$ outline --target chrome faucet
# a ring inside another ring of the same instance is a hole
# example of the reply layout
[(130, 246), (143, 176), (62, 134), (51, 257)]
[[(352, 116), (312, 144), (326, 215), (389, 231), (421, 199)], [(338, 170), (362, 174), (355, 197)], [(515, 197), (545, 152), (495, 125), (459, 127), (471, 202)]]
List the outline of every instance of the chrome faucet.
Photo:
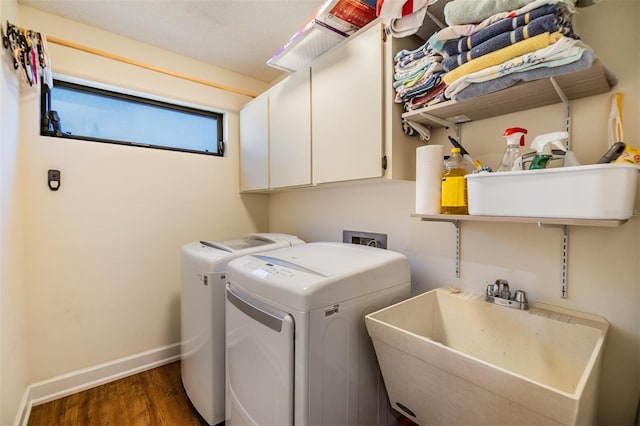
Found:
[(495, 283), (487, 286), (486, 301), (503, 306), (509, 307), (522, 310), (527, 310), (528, 306), (527, 297), (525, 292), (521, 290), (517, 290), (512, 299), (508, 281), (503, 279), (497, 279)]

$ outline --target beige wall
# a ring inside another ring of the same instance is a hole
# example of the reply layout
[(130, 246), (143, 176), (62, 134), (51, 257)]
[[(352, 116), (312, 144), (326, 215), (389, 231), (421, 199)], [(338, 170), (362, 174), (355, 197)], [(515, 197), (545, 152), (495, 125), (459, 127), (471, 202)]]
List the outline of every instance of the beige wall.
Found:
[[(0, 59), (0, 425), (12, 424), (29, 379), (28, 375), (27, 356), (28, 346), (27, 342), (26, 283), (24, 271), (22, 226), (23, 228), (21, 194), (18, 188), (20, 169), (18, 158), (19, 129), (18, 124), (18, 111), (20, 87), (19, 82), (13, 70), (12, 60), (5, 50), (1, 48)], [(0, 1), (0, 20), (3, 24), (7, 20), (14, 22), (17, 14), (15, 2)]]
[[(440, 286), (453, 286), (473, 289), (481, 292), (498, 278), (508, 279), (513, 287), (526, 290), (533, 302), (543, 302), (602, 315), (610, 321), (611, 329), (605, 352), (599, 408), (599, 425), (628, 425), (632, 423), (640, 390), (640, 288), (639, 269), (640, 219), (636, 216), (619, 228), (570, 227), (569, 266), (569, 299), (560, 299), (561, 233), (560, 229), (541, 229), (531, 224), (485, 223), (462, 223), (461, 277), (456, 279), (454, 260), (454, 228), (451, 224), (423, 222), (409, 216), (415, 205), (415, 184), (411, 182), (384, 182), (323, 189), (301, 190), (270, 195), (269, 229), (296, 234), (308, 241), (341, 240), (343, 228), (388, 233), (389, 248), (408, 255), (411, 263), (413, 293), (419, 293)], [(580, 10), (575, 17), (576, 31), (597, 53), (602, 60), (619, 78), (617, 89), (624, 94), (625, 140), (640, 148), (639, 102), (640, 98), (640, 34), (637, 23), (640, 18), (640, 3), (633, 1), (604, 1), (598, 5)], [(564, 107), (557, 105), (463, 125), (462, 142), (473, 155), (496, 167), (504, 147), (502, 133), (507, 127), (519, 126), (528, 128), (530, 136), (564, 129)], [(595, 162), (607, 148), (606, 124), (610, 103), (610, 93), (573, 102), (572, 126), (573, 146), (580, 161), (586, 164)], [(434, 131), (434, 141), (449, 147), (446, 137), (452, 130)], [(614, 27), (623, 36), (610, 37)]]
[[(223, 239), (245, 232), (265, 231), (267, 227), (267, 195), (239, 196), (238, 191), (238, 111), (249, 98), (166, 76), (49, 43), (54, 72), (225, 111), (227, 150), (224, 158), (185, 153), (52, 138), (39, 136), (39, 92), (25, 89), (20, 97), (20, 165), (24, 167), (23, 181), (17, 185), (24, 202), (24, 279), (27, 283), (26, 311), (29, 342), (28, 361), (30, 383), (179, 342), (180, 338), (179, 298), (180, 294), (179, 251), (182, 244), (199, 239)], [(263, 91), (266, 84), (149, 46), (25, 7), (20, 7), (18, 24), (63, 39), (210, 81), (255, 92)], [(61, 169), (61, 189), (54, 193), (48, 189), (46, 179), (47, 169)]]

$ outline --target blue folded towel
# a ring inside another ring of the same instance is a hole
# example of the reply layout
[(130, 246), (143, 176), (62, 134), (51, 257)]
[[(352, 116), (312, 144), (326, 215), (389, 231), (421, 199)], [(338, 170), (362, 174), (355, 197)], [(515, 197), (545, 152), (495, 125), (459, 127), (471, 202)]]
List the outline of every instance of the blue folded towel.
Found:
[(400, 94), (401, 102), (405, 102), (414, 96), (418, 96), (427, 92), (440, 84), (443, 73), (434, 73), (423, 83), (413, 87)]
[(521, 15), (511, 18), (506, 18), (496, 22), (481, 30), (469, 36), (446, 41), (443, 46), (443, 52), (450, 57), (468, 51), (486, 41), (503, 33), (515, 30), (517, 28), (528, 24), (535, 19), (545, 15), (554, 14), (558, 13), (558, 4), (546, 4)]
[(479, 57), (509, 46), (516, 43), (546, 32), (553, 33), (559, 30), (559, 25), (558, 20), (555, 14), (548, 14), (535, 19), (528, 24), (517, 28), (513, 31), (502, 33), (485, 41), (467, 52), (446, 58), (442, 60), (442, 66), (448, 72), (467, 62)]

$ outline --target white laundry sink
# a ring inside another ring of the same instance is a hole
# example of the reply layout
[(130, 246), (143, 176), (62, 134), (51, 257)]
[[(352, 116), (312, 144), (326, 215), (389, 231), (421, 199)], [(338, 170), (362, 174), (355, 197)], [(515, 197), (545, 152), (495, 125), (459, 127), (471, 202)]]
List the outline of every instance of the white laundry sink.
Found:
[(420, 425), (543, 425), (594, 424), (601, 358), (609, 323), (602, 317), (539, 304), (523, 311), (486, 302), (484, 294), (436, 289), (370, 314), (366, 316), (366, 325), (373, 342), (391, 404), (398, 411)]

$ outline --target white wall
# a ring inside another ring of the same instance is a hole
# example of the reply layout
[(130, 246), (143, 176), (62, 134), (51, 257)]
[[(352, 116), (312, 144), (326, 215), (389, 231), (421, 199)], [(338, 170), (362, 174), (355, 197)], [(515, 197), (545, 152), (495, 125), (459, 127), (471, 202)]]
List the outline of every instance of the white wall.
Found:
[[(19, 190), (20, 170), (18, 159), (19, 130), (18, 125), (18, 113), (20, 84), (13, 70), (12, 59), (5, 49), (1, 49), (0, 56), (0, 425), (12, 424), (28, 382), (27, 350), (26, 293), (23, 253), (22, 230), (23, 225), (21, 195)], [(0, 1), (0, 22), (15, 22), (17, 12), (15, 2), (11, 1)]]
[[(13, 70), (13, 61), (3, 48), (0, 57), (0, 425), (12, 424), (29, 379), (27, 362), (28, 358), (26, 296), (22, 236), (22, 210), (21, 195), (17, 187), (19, 173), (18, 162), (18, 115), (20, 88), (20, 83)], [(0, 5), (0, 22), (15, 21), (16, 13), (15, 3), (2, 1)]]
[[(408, 255), (412, 268), (412, 289), (415, 294), (440, 286), (453, 286), (473, 289), (481, 292), (498, 278), (508, 279), (514, 288), (526, 290), (532, 302), (543, 302), (602, 315), (612, 324), (605, 352), (599, 404), (599, 425), (632, 425), (640, 390), (640, 294), (639, 263), (640, 219), (636, 216), (619, 228), (571, 227), (569, 253), (569, 299), (560, 299), (561, 231), (557, 229), (540, 229), (533, 224), (462, 223), (461, 259), (461, 278), (455, 278), (454, 251), (454, 226), (444, 223), (421, 222), (409, 216), (415, 205), (415, 182), (384, 182), (278, 193), (270, 196), (269, 229), (298, 235), (307, 241), (342, 240), (342, 229), (348, 229), (387, 233), (389, 248)], [(636, 1), (604, 1), (598, 5), (580, 10), (575, 17), (576, 31), (619, 78), (618, 90), (624, 93), (625, 141), (640, 148), (639, 102), (640, 98), (639, 30), (640, 4)], [(530, 136), (564, 129), (564, 109), (561, 104), (467, 124), (462, 129), (462, 143), (474, 155), (496, 166), (504, 147), (502, 132), (509, 127), (518, 126), (527, 128)], [(607, 147), (607, 119), (610, 103), (610, 93), (573, 102), (572, 128), (573, 146), (580, 161), (586, 164), (595, 162)], [(450, 147), (445, 136), (454, 131), (440, 130), (432, 134), (434, 142)], [(622, 36), (611, 36), (614, 27)]]
[[(199, 239), (224, 239), (244, 232), (265, 231), (267, 227), (267, 197), (263, 195), (240, 196), (238, 182), (238, 110), (249, 98), (181, 80), (49, 43), (54, 72), (226, 111), (226, 136), (228, 151), (223, 158), (202, 155), (53, 138), (39, 136), (39, 92), (26, 90), (20, 97), (20, 163), (24, 168), (24, 180), (19, 187), (24, 200), (24, 241), (26, 265), (28, 333), (30, 345), (28, 356), (30, 383), (179, 342), (180, 338), (179, 298), (180, 294), (179, 251), (182, 244)], [(210, 81), (255, 92), (263, 91), (267, 84), (164, 51), (20, 5), (18, 24), (63, 39)], [(48, 169), (61, 169), (61, 189), (55, 193), (48, 189), (46, 179)]]

